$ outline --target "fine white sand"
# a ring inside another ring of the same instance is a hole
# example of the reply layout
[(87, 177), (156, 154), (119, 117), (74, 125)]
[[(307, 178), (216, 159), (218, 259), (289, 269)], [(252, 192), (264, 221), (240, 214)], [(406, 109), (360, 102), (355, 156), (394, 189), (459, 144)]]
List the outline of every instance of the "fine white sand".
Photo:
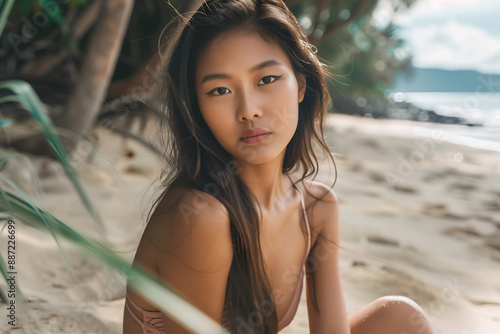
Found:
[[(500, 164), (498, 153), (451, 144), (440, 140), (445, 134), (438, 125), (391, 120), (375, 120), (339, 115), (328, 117), (327, 139), (335, 154), (338, 170), (338, 179), (334, 188), (340, 200), (342, 232), (341, 266), (347, 311), (351, 313), (379, 297), (386, 295), (405, 295), (418, 302), (426, 312), (437, 333), (478, 334), (500, 334)], [(17, 324), (26, 328), (14, 328), (8, 325), (6, 305), (0, 307), (0, 333), (29, 333), (28, 328), (37, 333), (121, 333), (125, 282), (123, 277), (107, 269), (73, 245), (60, 241), (71, 265), (66, 265), (64, 259), (50, 235), (27, 226), (19, 221), (16, 225), (17, 276), (18, 286), (27, 298), (26, 315), (17, 309)], [(108, 244), (130, 262), (145, 224), (144, 220), (156, 186), (153, 182), (161, 166), (153, 155), (134, 142), (123, 143), (121, 138), (99, 128), (100, 147), (92, 162), (75, 161), (83, 182), (99, 212), (106, 228)], [(82, 233), (101, 238), (100, 234), (57, 165), (42, 158), (30, 157), (33, 167), (39, 175), (43, 195), (37, 197), (25, 162), (11, 163), (3, 173), (19, 184), (40, 206)], [(282, 333), (308, 333), (308, 320), (304, 289), (300, 306), (293, 321)], [(434, 132), (434, 139), (418, 138), (413, 131), (418, 127)], [(326, 167), (317, 179), (331, 185), (334, 179)], [(5, 258), (7, 248), (6, 229), (0, 237), (0, 251)], [(78, 156), (87, 157), (88, 151), (84, 146)], [(5, 293), (8, 289), (2, 281), (0, 286)]]

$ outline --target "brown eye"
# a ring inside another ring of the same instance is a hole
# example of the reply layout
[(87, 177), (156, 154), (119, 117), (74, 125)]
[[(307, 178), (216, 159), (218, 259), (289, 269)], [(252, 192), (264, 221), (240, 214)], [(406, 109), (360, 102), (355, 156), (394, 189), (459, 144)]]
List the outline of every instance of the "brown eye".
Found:
[[(223, 87), (219, 87), (214, 89), (207, 94), (212, 95), (218, 96), (221, 95), (225, 95), (225, 92), (229, 92), (229, 89)], [(216, 93), (218, 94), (215, 94)]]
[(263, 78), (260, 80), (258, 85), (261, 85), (261, 82), (265, 85), (269, 84), (273, 82), (282, 77), (282, 75), (278, 76), (267, 76)]

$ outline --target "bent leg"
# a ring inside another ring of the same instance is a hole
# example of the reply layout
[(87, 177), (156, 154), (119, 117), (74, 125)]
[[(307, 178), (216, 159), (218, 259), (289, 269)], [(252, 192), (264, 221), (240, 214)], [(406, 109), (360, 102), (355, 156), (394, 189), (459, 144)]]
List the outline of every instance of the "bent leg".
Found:
[(422, 309), (412, 300), (408, 298), (399, 296), (387, 296), (378, 299), (359, 310), (349, 316), (349, 322), (351, 334), (434, 334), (434, 333)]

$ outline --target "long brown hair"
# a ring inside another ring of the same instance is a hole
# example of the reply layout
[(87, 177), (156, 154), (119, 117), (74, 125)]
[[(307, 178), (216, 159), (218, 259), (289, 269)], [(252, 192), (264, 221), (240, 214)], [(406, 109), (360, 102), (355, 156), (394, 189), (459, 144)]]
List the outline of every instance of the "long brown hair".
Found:
[(273, 297), (263, 263), (260, 241), (260, 217), (254, 196), (248, 187), (238, 176), (232, 157), (216, 140), (202, 116), (196, 99), (195, 80), (195, 64), (204, 49), (218, 36), (233, 29), (244, 28), (257, 32), (265, 40), (278, 46), (288, 55), (295, 74), (303, 74), (306, 79), (305, 99), (300, 103), (297, 129), (286, 149), (282, 172), (286, 173), (296, 169), (302, 171), (301, 180), (317, 175), (319, 167), (318, 157), (315, 152), (315, 143), (331, 158), (323, 133), (328, 103), (330, 98), (325, 81), (328, 71), (325, 65), (321, 63), (295, 17), (281, 0), (207, 0), (188, 18), (183, 18), (172, 34), (174, 38), (170, 40), (159, 91), (155, 99), (166, 116), (166, 123), (161, 125), (167, 140), (165, 149), (169, 157), (169, 165), (162, 174), (163, 191), (153, 206), (166, 196), (173, 187), (201, 190), (215, 197), (228, 209), (233, 246), (233, 258), (227, 282), (223, 325), (234, 333), (248, 332), (265, 334), (278, 332), (278, 321)]

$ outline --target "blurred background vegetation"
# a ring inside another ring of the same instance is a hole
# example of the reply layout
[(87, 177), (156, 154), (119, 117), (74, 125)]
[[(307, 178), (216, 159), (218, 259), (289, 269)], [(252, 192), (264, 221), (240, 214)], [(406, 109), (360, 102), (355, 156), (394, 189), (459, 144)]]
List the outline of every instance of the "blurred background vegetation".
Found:
[[(160, 117), (148, 104), (147, 93), (154, 85), (159, 66), (159, 46), (168, 43), (168, 25), (178, 12), (185, 13), (194, 10), (201, 0), (143, 1), (121, 0), (110, 1), (96, 0), (17, 0), (13, 3), (0, 39), (0, 80), (24, 80), (30, 84), (43, 102), (56, 127), (62, 131), (64, 147), (71, 153), (82, 138), (92, 141), (92, 128), (98, 124), (141, 141), (141, 134), (131, 132), (132, 122), (139, 120), (143, 130), (147, 117)], [(415, 0), (393, 0), (382, 10), (374, 10), (379, 0), (286, 0), (287, 4), (299, 20), (310, 40), (317, 47), (319, 56), (331, 66), (335, 79), (328, 83), (337, 111), (349, 113), (354, 98), (361, 95), (383, 98), (384, 89), (392, 85), (396, 72), (408, 67), (411, 57), (404, 43), (395, 36), (391, 19), (394, 14), (409, 7)], [(52, 156), (52, 151), (38, 134), (32, 132), (29, 136), (2, 138), (0, 144), (30, 153)], [(0, 104), (1, 117), (19, 122), (30, 122), (21, 104), (13, 102)], [(2, 11), (6, 10), (8, 1), (2, 1)], [(0, 91), (0, 97), (12, 94), (7, 91)], [(154, 150), (150, 144), (142, 143)]]

